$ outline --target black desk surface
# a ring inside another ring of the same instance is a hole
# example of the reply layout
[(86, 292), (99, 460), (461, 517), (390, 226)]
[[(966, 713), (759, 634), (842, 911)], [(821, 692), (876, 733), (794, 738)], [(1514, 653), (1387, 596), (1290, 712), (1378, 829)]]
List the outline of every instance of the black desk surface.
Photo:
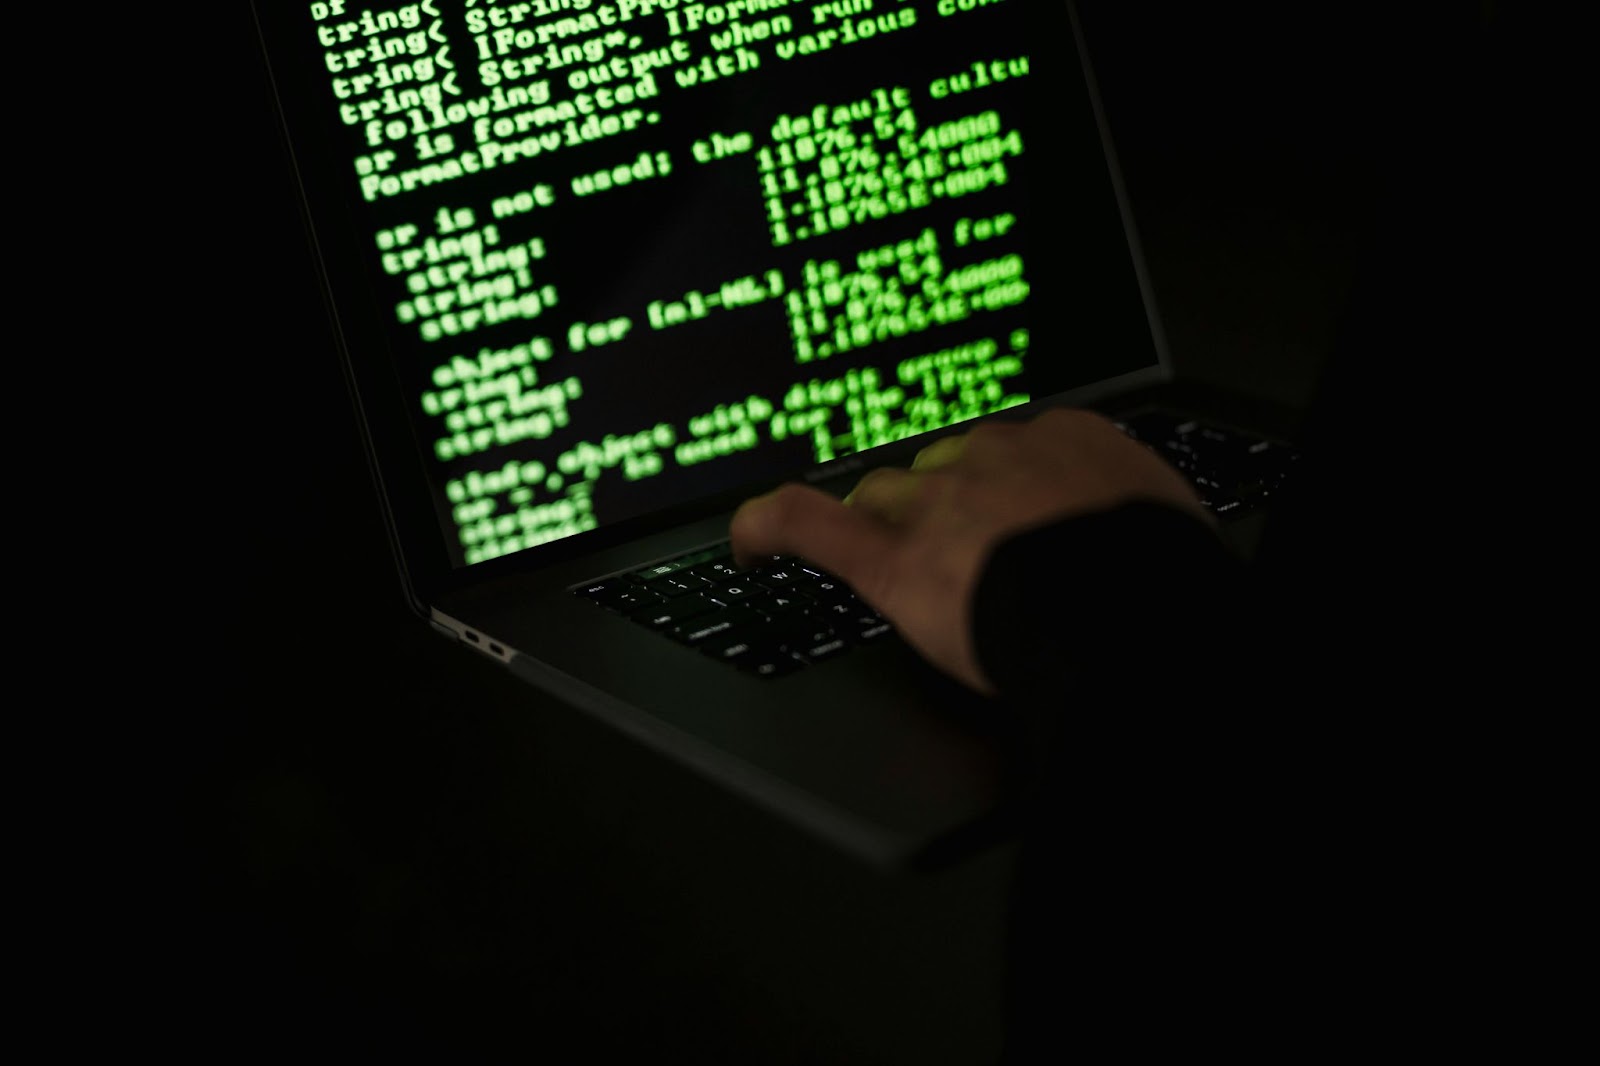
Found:
[[(242, 109), (217, 148), (249, 178), (254, 204), (227, 217), (226, 247), (247, 247), (281, 278), (271, 306), (232, 306), (220, 278), (200, 326), (233, 326), (232, 350), (199, 349), (233, 395), (196, 469), (226, 471), (235, 525), (190, 557), (217, 575), (194, 583), (207, 658), (189, 709), (191, 852), (169, 898), (182, 926), (191, 1032), (207, 1041), (282, 1052), (495, 1050), (530, 1058), (576, 1039), (617, 1061), (957, 1063), (991, 1062), (1000, 1040), (1001, 933), (1014, 849), (1008, 847), (938, 876), (887, 878), (869, 872), (565, 708), (550, 704), (467, 650), (446, 644), (404, 611), (324, 322), (264, 87), (254, 60), (210, 64)], [(1264, 49), (1245, 14), (1164, 13), (1164, 26), (1108, 3), (1083, 6), (1174, 356), (1183, 372), (1289, 405), (1304, 401), (1328, 347), (1350, 277), (1373, 164), (1340, 91), (1338, 54), (1355, 30), (1278, 14), (1277, 43)], [(300, 412), (290, 433), (261, 416), (288, 401)], [(245, 24), (233, 21), (228, 47), (248, 56)], [(242, 372), (275, 357), (293, 373)]]

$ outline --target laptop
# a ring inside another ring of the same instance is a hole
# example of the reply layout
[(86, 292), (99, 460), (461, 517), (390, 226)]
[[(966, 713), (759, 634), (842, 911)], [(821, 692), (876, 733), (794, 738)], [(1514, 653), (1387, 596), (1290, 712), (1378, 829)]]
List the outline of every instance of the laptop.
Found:
[(872, 465), (903, 464), (934, 439), (985, 418), (1028, 418), (1052, 403), (1100, 407), (1182, 461), (1209, 438), (1253, 456), (1282, 442), (1239, 438), (1168, 406), (1171, 375), (1074, 10), (1066, 3), (1013, 0), (728, 0), (433, 0), (404, 4), (254, 2), (256, 20), (399, 571), (412, 609), (442, 635), (868, 862), (894, 868), (937, 865), (1005, 834), (1011, 738), (995, 708), (922, 662), (864, 602), (801, 558), (741, 571), (727, 556), (728, 519), (741, 500), (793, 479), (843, 493)]

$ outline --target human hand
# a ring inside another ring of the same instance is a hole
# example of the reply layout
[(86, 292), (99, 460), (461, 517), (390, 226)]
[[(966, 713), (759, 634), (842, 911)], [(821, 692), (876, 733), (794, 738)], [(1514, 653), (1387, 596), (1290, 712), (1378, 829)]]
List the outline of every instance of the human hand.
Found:
[(1134, 500), (1152, 500), (1184, 509), (1209, 523), (1214, 521), (1186, 480), (1154, 452), (1129, 438), (1105, 417), (1082, 410), (1052, 409), (1025, 423), (988, 422), (963, 435), (943, 437), (920, 451), (910, 469), (882, 468), (867, 473), (844, 502), (808, 485), (788, 484), (745, 503), (732, 518), (731, 539), (736, 558), (744, 564), (768, 555), (800, 555), (843, 579), (931, 663), (981, 693), (994, 691), (978, 663), (970, 622), (976, 586), (992, 550), (1009, 536), (1068, 516), (1107, 510)]

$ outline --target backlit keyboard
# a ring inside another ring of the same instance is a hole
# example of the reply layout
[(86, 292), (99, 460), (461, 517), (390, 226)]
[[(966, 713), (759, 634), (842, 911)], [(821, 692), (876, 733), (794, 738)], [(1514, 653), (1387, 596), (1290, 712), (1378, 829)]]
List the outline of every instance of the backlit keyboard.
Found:
[(762, 677), (776, 677), (843, 654), (852, 648), (890, 635), (894, 630), (840, 580), (813, 564), (777, 556), (743, 570), (733, 560), (729, 543), (723, 542), (651, 566), (583, 585), (574, 592), (711, 657)]
[[(738, 568), (726, 541), (639, 569), (575, 587), (574, 593), (712, 658), (761, 677), (778, 677), (845, 654), (857, 646), (890, 636), (894, 629), (837, 578), (815, 565), (790, 557), (773, 557), (751, 568)], [(1299, 455), (1289, 446), (1162, 413), (1126, 417), (1116, 424), (1132, 437), (1150, 446), (1190, 479), (1208, 508), (1220, 516), (1233, 516), (1259, 507), (1281, 488)]]

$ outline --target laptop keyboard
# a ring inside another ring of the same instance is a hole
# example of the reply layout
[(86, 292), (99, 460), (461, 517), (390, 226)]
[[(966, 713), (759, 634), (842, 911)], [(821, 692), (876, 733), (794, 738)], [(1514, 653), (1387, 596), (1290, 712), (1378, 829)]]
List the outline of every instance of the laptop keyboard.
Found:
[(1259, 508), (1281, 489), (1299, 459), (1299, 452), (1289, 445), (1161, 412), (1150, 412), (1123, 418), (1116, 423), (1128, 435), (1150, 446), (1188, 478), (1208, 508), (1220, 517), (1238, 515)]
[(575, 593), (709, 656), (760, 677), (777, 677), (835, 657), (861, 644), (887, 637), (894, 630), (836, 577), (814, 565), (788, 557), (774, 557), (747, 569), (737, 567), (727, 541), (643, 568), (575, 588)]
[[(784, 676), (846, 654), (855, 647), (891, 636), (893, 628), (834, 575), (804, 560), (778, 556), (746, 569), (737, 566), (726, 540), (647, 567), (581, 584), (573, 593), (701, 653), (761, 678)], [(1290, 446), (1163, 413), (1147, 413), (1124, 418), (1116, 424), (1132, 437), (1154, 448), (1191, 480), (1208, 508), (1220, 516), (1232, 516), (1259, 507), (1281, 488), (1299, 454)]]

